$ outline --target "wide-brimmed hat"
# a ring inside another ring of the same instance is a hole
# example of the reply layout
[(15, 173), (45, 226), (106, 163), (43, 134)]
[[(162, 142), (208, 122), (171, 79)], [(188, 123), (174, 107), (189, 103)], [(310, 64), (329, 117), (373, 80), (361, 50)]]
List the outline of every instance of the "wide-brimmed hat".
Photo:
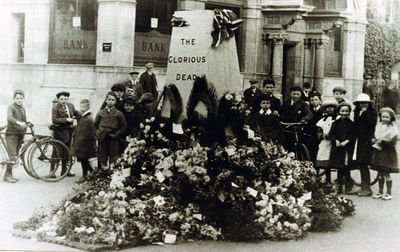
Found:
[(327, 98), (326, 100), (325, 98), (321, 106), (321, 109), (324, 109), (329, 106), (334, 106), (336, 108), (338, 105), (337, 101), (333, 98)]
[(349, 107), (350, 113), (352, 109), (352, 108), (351, 104), (350, 104), (346, 102), (341, 102), (337, 107), (337, 111), (339, 112), (341, 108), (342, 107), (346, 106)]
[(353, 103), (354, 104), (367, 102), (365, 103), (372, 103), (372, 101), (370, 99), (369, 95), (364, 93), (362, 93), (358, 95), (356, 99)]
[(69, 97), (70, 95), (70, 93), (66, 91), (62, 91), (56, 94), (57, 99), (58, 98), (60, 98), (60, 96), (64, 96)]
[(344, 89), (344, 88), (340, 86), (337, 86), (333, 88), (333, 93), (337, 91), (345, 94), (347, 93), (346, 89)]

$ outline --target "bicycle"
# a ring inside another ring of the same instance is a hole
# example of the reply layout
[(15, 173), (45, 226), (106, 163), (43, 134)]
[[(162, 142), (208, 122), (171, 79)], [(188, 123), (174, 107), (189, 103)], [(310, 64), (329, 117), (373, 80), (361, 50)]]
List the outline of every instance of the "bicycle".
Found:
[[(294, 152), (295, 154), (296, 159), (302, 161), (311, 161), (311, 157), (310, 152), (308, 148), (301, 140), (301, 136), (310, 136), (310, 135), (303, 132), (304, 126), (304, 124), (300, 123), (290, 123), (280, 122), (281, 124), (282, 125), (286, 127), (286, 130), (281, 130), (284, 132), (291, 134), (295, 134)], [(288, 128), (291, 128), (292, 126), (293, 130), (288, 130)]]
[[(72, 160), (68, 148), (64, 143), (49, 136), (36, 135), (33, 128), (33, 124), (28, 122), (27, 125), (30, 130), (30, 133), (24, 133), (24, 135), (32, 135), (32, 138), (24, 142), (15, 160), (12, 158), (8, 149), (3, 135), (18, 132), (2, 132), (7, 126), (0, 127), (0, 167), (4, 168), (4, 166), (11, 165), (15, 168), (20, 160), (27, 174), (36, 179), (40, 179), (47, 182), (55, 182), (61, 180), (67, 175), (71, 168)], [(66, 172), (62, 173), (58, 176), (56, 175), (59, 168), (64, 161), (66, 165)]]

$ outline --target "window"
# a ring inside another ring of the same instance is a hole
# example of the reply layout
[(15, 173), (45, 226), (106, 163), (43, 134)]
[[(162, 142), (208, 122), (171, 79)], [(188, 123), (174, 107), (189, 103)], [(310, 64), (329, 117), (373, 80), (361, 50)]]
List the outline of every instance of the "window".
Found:
[(17, 21), (18, 28), (17, 51), (17, 61), (18, 63), (22, 63), (24, 62), (24, 58), (25, 40), (25, 13), (17, 13), (13, 14)]
[(49, 63), (86, 64), (94, 64), (96, 57), (97, 29), (97, 0), (51, 0), (51, 19), (50, 32), (49, 55)]
[(136, 17), (135, 32), (148, 32), (152, 30), (151, 25), (151, 18), (153, 17), (158, 18), (158, 26), (155, 30), (162, 34), (166, 34), (170, 35), (172, 30), (171, 20), (174, 12), (177, 8), (177, 0), (137, 0), (136, 11)]

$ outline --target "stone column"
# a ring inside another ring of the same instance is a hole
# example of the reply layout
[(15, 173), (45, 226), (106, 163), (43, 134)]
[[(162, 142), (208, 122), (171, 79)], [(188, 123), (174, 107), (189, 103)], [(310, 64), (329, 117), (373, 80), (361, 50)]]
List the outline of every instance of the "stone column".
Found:
[[(133, 66), (134, 52), (134, 40), (136, 11), (136, 0), (98, 0), (98, 17), (97, 42), (96, 65), (101, 66), (108, 66), (131, 67)], [(103, 52), (103, 43), (111, 43), (111, 52)]]
[(282, 93), (282, 87), (283, 67), (283, 46), (285, 39), (277, 37), (273, 37), (273, 52), (272, 73), (272, 77), (275, 81), (276, 85), (276, 90), (278, 93)]
[(323, 89), (324, 71), (325, 47), (328, 43), (327, 39), (317, 39), (315, 42), (316, 47), (315, 54), (314, 75), (314, 88), (320, 93), (322, 93)]
[(263, 49), (263, 29), (264, 19), (261, 8), (260, 1), (254, 0), (248, 0), (243, 7), (241, 17), (242, 15), (243, 22), (241, 26), (241, 59), (240, 57), (241, 69), (243, 76), (244, 88), (246, 88), (248, 84), (248, 80), (253, 78), (260, 79), (265, 77), (261, 74), (265, 74), (267, 71), (265, 64), (260, 63), (265, 61), (265, 52)]
[(311, 70), (312, 64), (312, 47), (311, 40), (309, 39), (305, 39), (304, 42), (304, 54), (303, 73), (303, 84), (304, 82), (308, 82), (312, 83), (312, 68)]
[(205, 2), (207, 2), (207, 0), (180, 0), (182, 1), (178, 1), (179, 7), (178, 5), (178, 10), (184, 11), (189, 10), (204, 10), (205, 8)]

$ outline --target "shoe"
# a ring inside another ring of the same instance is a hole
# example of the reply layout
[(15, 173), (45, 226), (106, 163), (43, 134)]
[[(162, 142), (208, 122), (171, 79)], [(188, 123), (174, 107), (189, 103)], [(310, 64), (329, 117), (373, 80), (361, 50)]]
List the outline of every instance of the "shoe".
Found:
[(74, 173), (70, 172), (65, 176), (70, 177), (74, 177), (76, 175)]
[(361, 191), (361, 189), (356, 189), (354, 186), (351, 190), (346, 193), (346, 194), (351, 195), (358, 195)]
[(378, 199), (382, 198), (383, 195), (380, 193), (376, 193), (378, 194), (373, 195), (373, 199)]
[(11, 175), (10, 177), (17, 182), (20, 180), (16, 178)]
[(392, 199), (392, 195), (386, 194), (385, 193), (382, 197), (383, 200), (391, 200)]
[(361, 197), (367, 197), (372, 196), (373, 192), (372, 194), (372, 191), (368, 190), (362, 190), (359, 194), (358, 192), (358, 196)]
[(80, 178), (76, 183), (80, 184), (86, 181), (87, 178), (82, 176), (81, 178), (80, 176)]
[(16, 183), (17, 182), (13, 177), (9, 176), (5, 177), (2, 179), (6, 182), (11, 183)]
[(56, 175), (54, 174), (50, 174), (45, 177), (46, 178), (50, 178), (55, 179), (56, 177)]

